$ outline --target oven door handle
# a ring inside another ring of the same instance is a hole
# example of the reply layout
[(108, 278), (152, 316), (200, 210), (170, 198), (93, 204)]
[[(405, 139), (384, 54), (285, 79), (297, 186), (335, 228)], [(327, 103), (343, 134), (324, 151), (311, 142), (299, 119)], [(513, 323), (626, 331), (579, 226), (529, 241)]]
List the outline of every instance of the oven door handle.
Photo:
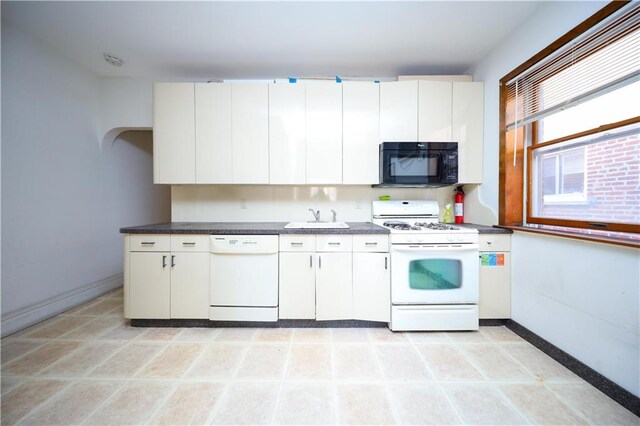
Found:
[(440, 246), (432, 245), (392, 245), (392, 251), (397, 252), (419, 252), (442, 251), (476, 251), (480, 248), (478, 244), (453, 244), (449, 245), (444, 245)]

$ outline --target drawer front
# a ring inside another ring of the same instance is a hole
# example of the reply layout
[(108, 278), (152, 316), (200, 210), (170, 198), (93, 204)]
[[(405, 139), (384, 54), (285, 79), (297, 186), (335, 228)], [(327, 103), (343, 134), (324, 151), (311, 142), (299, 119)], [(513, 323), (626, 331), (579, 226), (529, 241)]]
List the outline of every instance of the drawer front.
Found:
[(321, 252), (352, 252), (352, 247), (353, 239), (351, 235), (316, 235), (316, 251)]
[(503, 251), (507, 252), (510, 251), (510, 235), (490, 234), (484, 234), (486, 235), (479, 234), (479, 251)]
[(209, 235), (177, 234), (173, 234), (171, 237), (171, 251), (176, 252), (209, 252)]
[(388, 235), (353, 235), (353, 252), (389, 252), (389, 239)]
[(147, 252), (170, 251), (170, 235), (164, 234), (131, 234), (129, 240), (129, 250), (133, 252), (139, 252), (143, 251)]
[(290, 234), (292, 235), (280, 235), (279, 242), (279, 251), (284, 252), (294, 252), (298, 251), (311, 252), (315, 251), (315, 242), (316, 236), (312, 235)]

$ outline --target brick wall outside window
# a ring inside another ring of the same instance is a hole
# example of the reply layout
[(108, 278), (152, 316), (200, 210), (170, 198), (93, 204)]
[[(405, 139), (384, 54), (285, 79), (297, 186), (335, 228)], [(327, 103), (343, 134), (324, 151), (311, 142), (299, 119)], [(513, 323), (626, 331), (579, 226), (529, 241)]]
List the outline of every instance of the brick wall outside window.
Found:
[(640, 141), (637, 134), (630, 136), (601, 142), (587, 146), (585, 158), (587, 178), (587, 202), (579, 204), (542, 204), (538, 215), (544, 217), (574, 219), (600, 222), (640, 223)]

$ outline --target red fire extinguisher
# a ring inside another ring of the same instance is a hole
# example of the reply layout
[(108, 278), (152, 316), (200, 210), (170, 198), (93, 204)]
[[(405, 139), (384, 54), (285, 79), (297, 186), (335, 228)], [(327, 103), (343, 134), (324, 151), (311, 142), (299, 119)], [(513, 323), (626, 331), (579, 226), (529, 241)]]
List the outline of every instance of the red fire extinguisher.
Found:
[(454, 207), (455, 223), (464, 223), (464, 192), (462, 186), (458, 186), (454, 191)]

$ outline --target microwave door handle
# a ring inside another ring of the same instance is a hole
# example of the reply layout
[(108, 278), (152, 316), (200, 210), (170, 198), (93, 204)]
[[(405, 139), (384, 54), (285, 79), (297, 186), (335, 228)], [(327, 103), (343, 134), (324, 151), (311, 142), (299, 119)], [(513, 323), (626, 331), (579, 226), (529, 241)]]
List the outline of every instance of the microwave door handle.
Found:
[(394, 245), (392, 248), (393, 251), (402, 252), (420, 252), (443, 251), (475, 251), (479, 249), (479, 246), (476, 244), (463, 244), (465, 245), (441, 246), (422, 246), (418, 245), (400, 246)]

